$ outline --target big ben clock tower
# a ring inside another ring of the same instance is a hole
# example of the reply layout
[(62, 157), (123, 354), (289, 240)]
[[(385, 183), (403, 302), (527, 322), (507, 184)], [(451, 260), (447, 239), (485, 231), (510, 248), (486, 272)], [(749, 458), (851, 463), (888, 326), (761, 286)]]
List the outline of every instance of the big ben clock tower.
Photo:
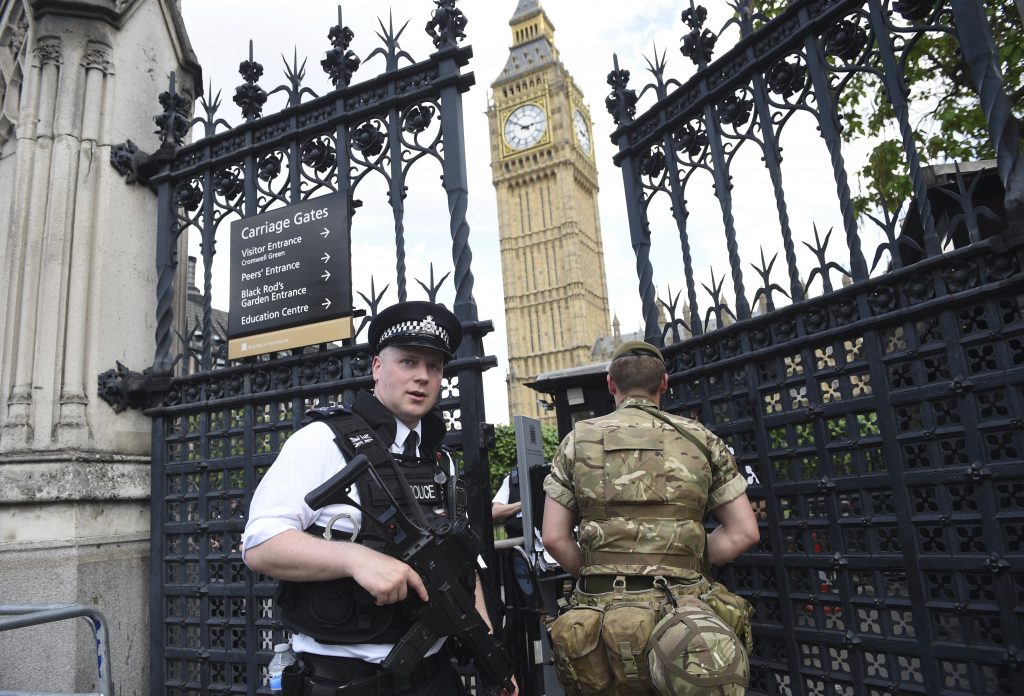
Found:
[(553, 423), (555, 415), (540, 408), (537, 393), (525, 386), (541, 373), (588, 364), (596, 338), (609, 335), (609, 311), (597, 201), (598, 184), (589, 111), (577, 85), (559, 60), (554, 41), (554, 27), (538, 0), (520, 0), (510, 22), (513, 40), (506, 66), (492, 85), (492, 101), (487, 112), (490, 123), (492, 178), (496, 190), (509, 356), (509, 415), (527, 415)]

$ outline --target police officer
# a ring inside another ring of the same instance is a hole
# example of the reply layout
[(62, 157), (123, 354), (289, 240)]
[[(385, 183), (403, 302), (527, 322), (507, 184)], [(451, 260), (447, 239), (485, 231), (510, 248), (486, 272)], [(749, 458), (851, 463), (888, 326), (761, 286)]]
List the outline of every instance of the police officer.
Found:
[(503, 479), (501, 485), (492, 500), (492, 519), (496, 522), (504, 521), (505, 532), (509, 538), (519, 537), (523, 535), (522, 506), (518, 468), (513, 468)]
[[(566, 571), (580, 578), (577, 590), (596, 597), (649, 590), (660, 586), (687, 589), (704, 582), (705, 552), (711, 564), (720, 565), (732, 561), (760, 539), (756, 520), (745, 491), (747, 485), (725, 443), (697, 422), (663, 412), (658, 406), (669, 385), (663, 358), (657, 347), (640, 341), (625, 342), (614, 352), (606, 380), (617, 409), (609, 415), (578, 422), (560, 445), (544, 485), (546, 496), (543, 524), (544, 545)], [(706, 537), (702, 521), (709, 511), (721, 524)], [(578, 521), (578, 543), (572, 532)]]
[[(243, 539), (243, 558), (250, 569), (281, 580), (277, 599), (284, 623), (293, 633), (292, 644), (305, 668), (293, 693), (316, 696), (392, 693), (438, 696), (460, 693), (461, 687), (440, 640), (432, 646), (411, 677), (411, 689), (392, 682), (379, 665), (413, 622), (403, 603), (412, 594), (427, 603), (430, 599), (422, 579), (410, 566), (375, 549), (371, 533), (359, 536), (360, 512), (350, 505), (330, 505), (316, 511), (305, 505), (304, 496), (343, 469), (357, 448), (381, 446), (391, 452), (429, 520), (448, 514), (455, 470), (440, 444), (445, 433), (443, 420), (431, 411), (438, 400), (445, 361), (453, 356), (463, 336), (459, 320), (440, 304), (409, 301), (392, 306), (379, 313), (369, 325), (374, 392), (358, 394), (350, 412), (340, 409), (319, 409), (314, 421), (294, 433), (287, 441), (254, 493)], [(387, 503), (367, 474), (352, 487), (350, 496), (370, 512)], [(472, 576), (458, 580), (475, 587), (477, 611), (490, 628), (479, 582)], [(322, 538), (325, 527), (333, 540)], [(401, 502), (398, 489), (391, 492)]]

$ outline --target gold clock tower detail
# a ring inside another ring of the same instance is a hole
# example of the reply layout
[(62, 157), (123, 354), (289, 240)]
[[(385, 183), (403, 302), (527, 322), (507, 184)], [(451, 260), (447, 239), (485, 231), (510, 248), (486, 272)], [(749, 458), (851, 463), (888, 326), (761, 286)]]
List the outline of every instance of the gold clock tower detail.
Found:
[(590, 115), (580, 90), (559, 59), (554, 40), (554, 27), (538, 0), (520, 0), (511, 21), (513, 41), (505, 68), (492, 84), (493, 98), (487, 112), (490, 124), (492, 175), (497, 197), (509, 357), (509, 415), (527, 415), (554, 423), (554, 413), (539, 408), (538, 394), (524, 385), (542, 373), (588, 364), (596, 338), (609, 335), (609, 311), (597, 201), (598, 183)]

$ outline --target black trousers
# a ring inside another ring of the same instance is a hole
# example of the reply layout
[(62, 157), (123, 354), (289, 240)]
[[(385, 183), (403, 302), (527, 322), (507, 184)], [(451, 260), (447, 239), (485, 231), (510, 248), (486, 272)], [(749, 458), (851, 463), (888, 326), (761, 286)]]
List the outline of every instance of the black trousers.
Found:
[(464, 693), (461, 682), (447, 655), (447, 651), (443, 650), (439, 653), (424, 659), (411, 675), (409, 688), (401, 689), (392, 676), (375, 664), (347, 658), (336, 658), (305, 654), (300, 655), (302, 670), (295, 693), (304, 696), (452, 696)]

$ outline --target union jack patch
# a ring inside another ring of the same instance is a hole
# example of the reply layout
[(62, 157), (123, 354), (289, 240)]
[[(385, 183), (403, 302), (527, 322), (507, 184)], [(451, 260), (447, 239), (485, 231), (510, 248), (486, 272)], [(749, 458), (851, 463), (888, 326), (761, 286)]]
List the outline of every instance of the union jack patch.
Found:
[(349, 437), (351, 444), (357, 449), (368, 445), (372, 443), (373, 439), (371, 435), (364, 433), (350, 436)]

